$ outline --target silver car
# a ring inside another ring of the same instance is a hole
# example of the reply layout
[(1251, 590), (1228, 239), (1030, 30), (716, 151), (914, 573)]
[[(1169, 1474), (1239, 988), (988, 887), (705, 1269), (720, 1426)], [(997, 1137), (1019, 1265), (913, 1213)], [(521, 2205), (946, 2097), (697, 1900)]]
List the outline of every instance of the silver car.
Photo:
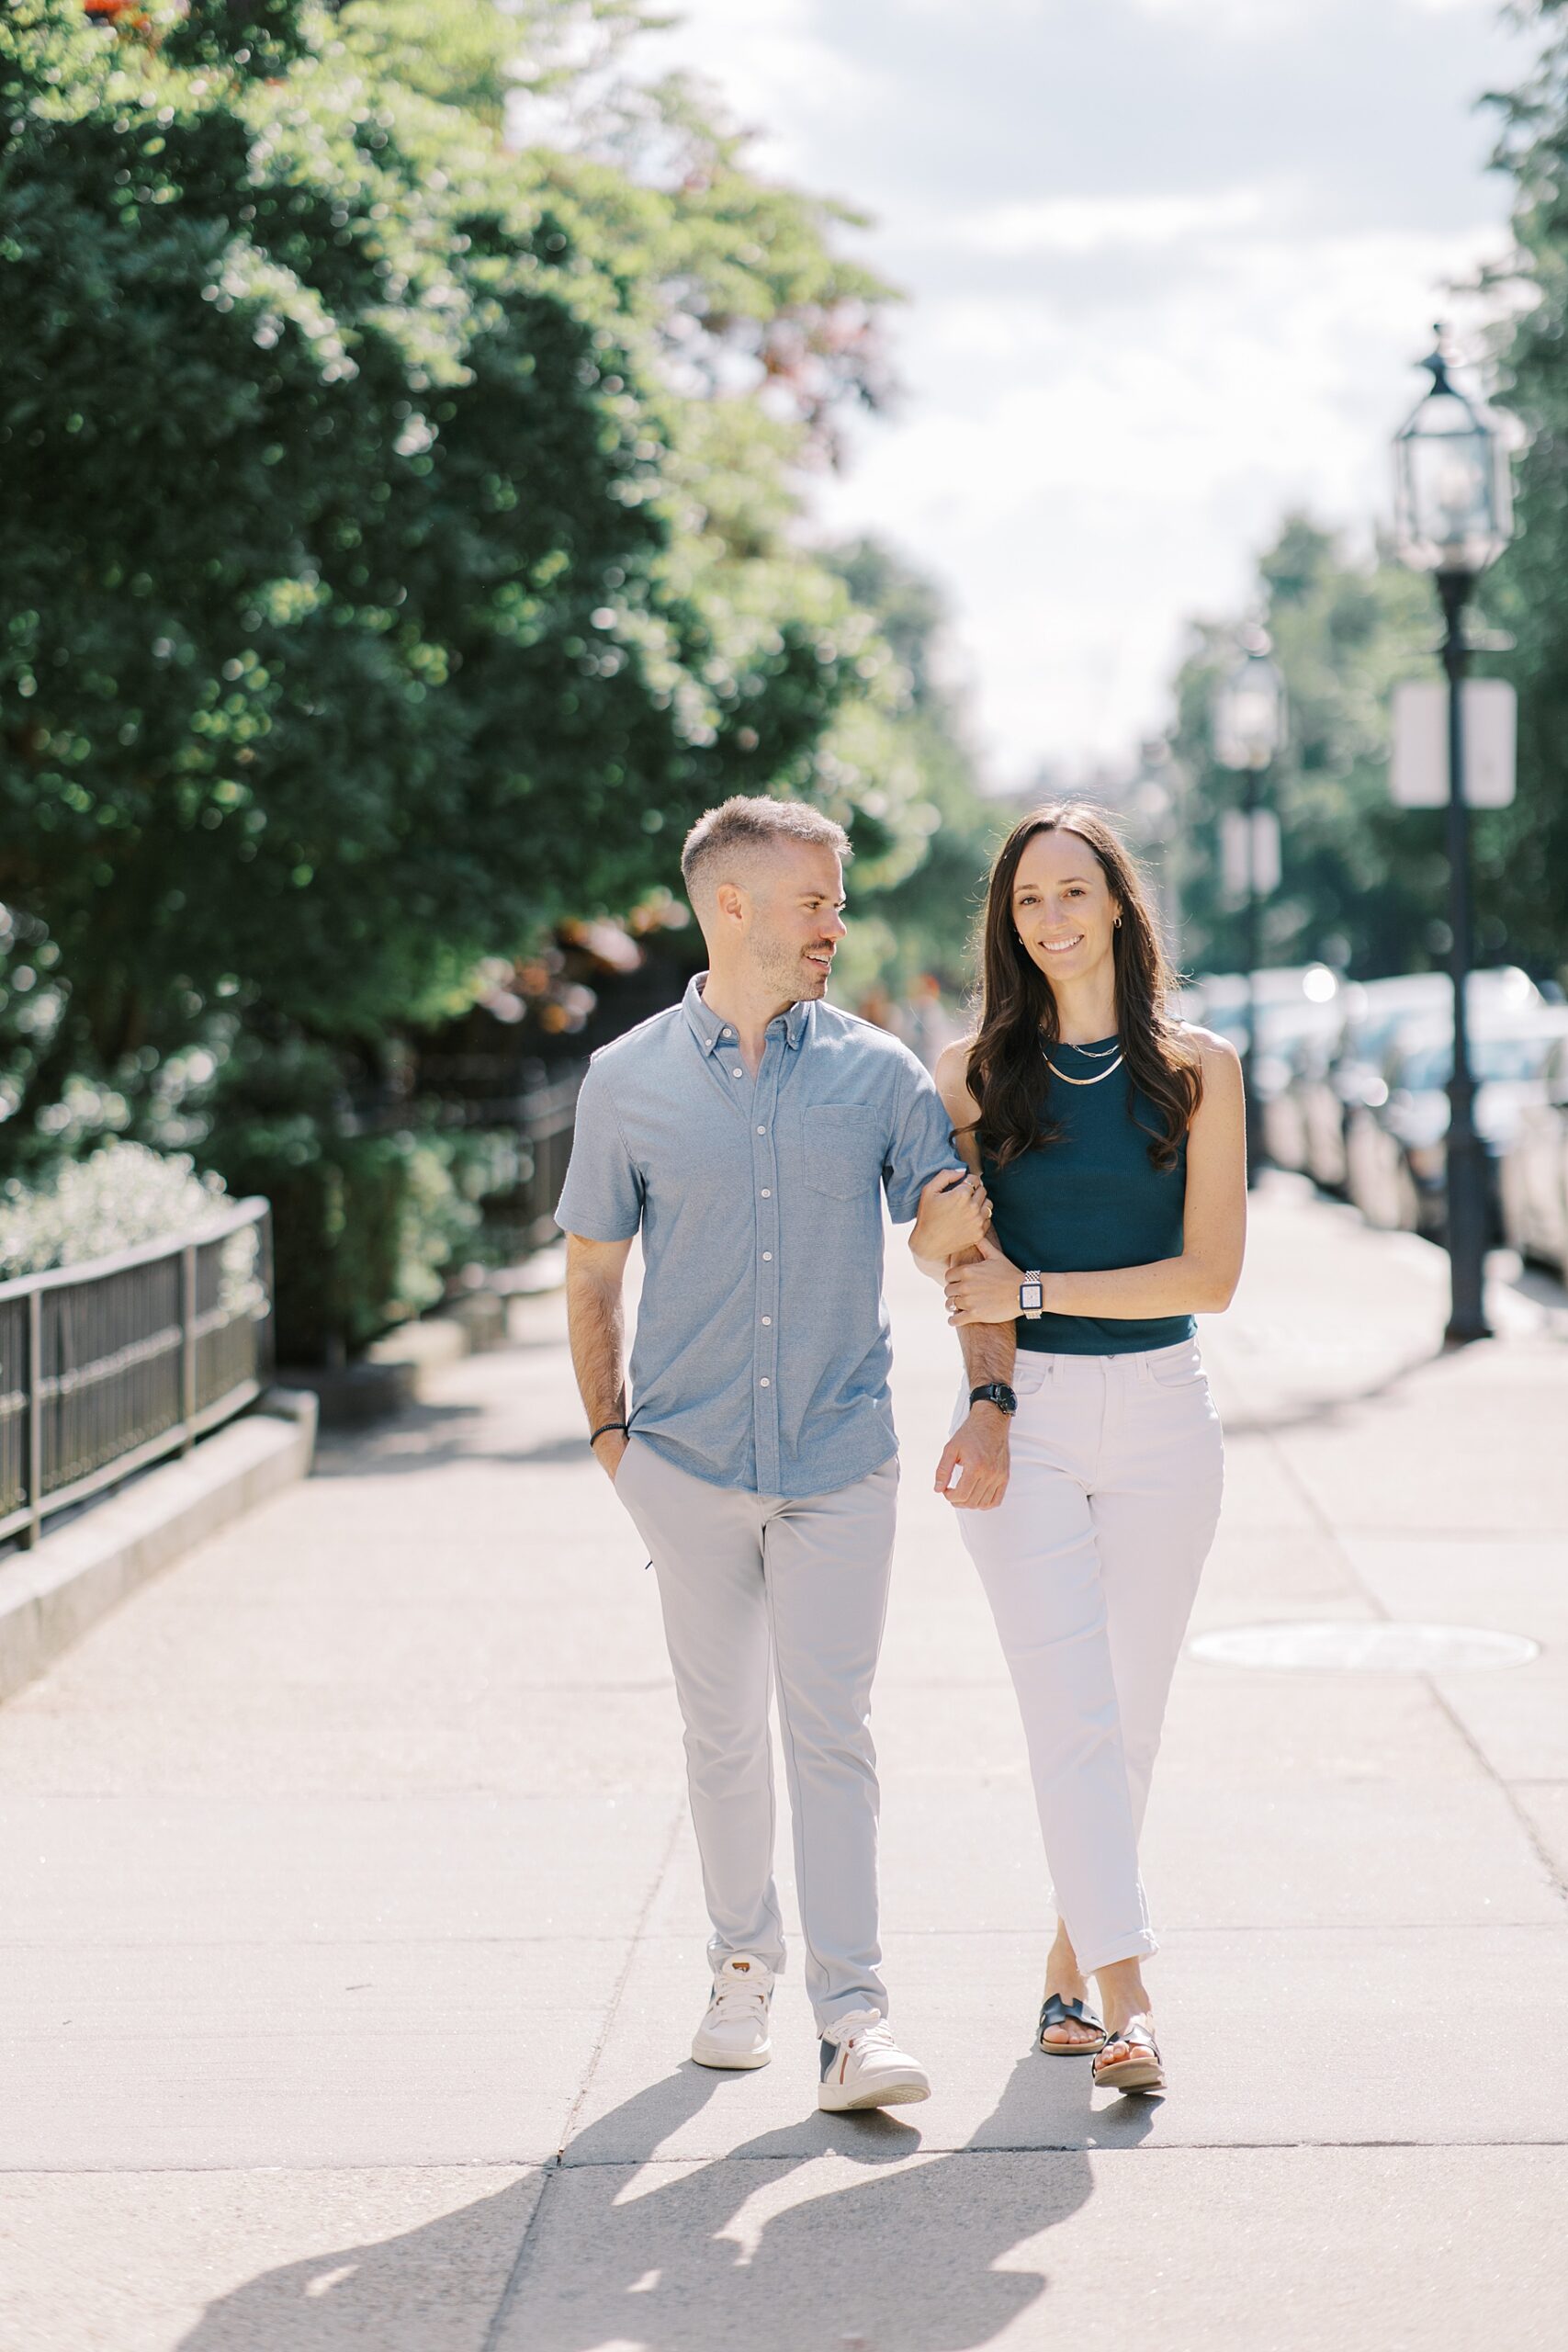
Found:
[(1500, 1166), (1501, 1210), (1505, 1239), (1526, 1259), (1545, 1265), (1568, 1284), (1568, 1036), (1555, 1044), (1542, 1069), (1539, 1092), (1520, 1112), (1511, 1142)]

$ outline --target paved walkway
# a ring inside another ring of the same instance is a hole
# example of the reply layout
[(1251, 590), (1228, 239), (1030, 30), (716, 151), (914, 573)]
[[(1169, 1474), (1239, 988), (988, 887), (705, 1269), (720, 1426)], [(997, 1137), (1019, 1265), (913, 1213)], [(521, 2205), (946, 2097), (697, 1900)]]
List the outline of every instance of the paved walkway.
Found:
[(143, 1592), (0, 1718), (0, 2352), (957, 2352), (982, 2345), (1154, 2352), (1562, 2346), (1562, 2217), (1568, 2194), (1568, 1350), (1517, 1302), (1507, 1340), (1441, 1359), (1443, 1261), (1281, 1185), (1260, 1203), (1244, 1292), (1205, 1340), (1229, 1430), (1230, 1497), (1199, 1621), (1445, 1619), (1533, 1635), (1533, 1664), (1439, 1677), (1182, 1665), (1149, 1830), (1150, 1892), (1169, 1939), (1153, 1973), (1174, 2088), (1158, 2105), (1092, 2093), (1087, 2067), (1028, 2055), (1047, 1926), (1020, 1729), (976, 1583), (929, 1482), (954, 1374), (936, 1300), (893, 1253), (906, 1519), (876, 1719), (885, 1775), (885, 1922), (897, 2017), (939, 2084), (929, 2106), (885, 2118), (818, 2118), (811, 2030), (795, 1975), (780, 1993), (773, 2067), (728, 2078), (682, 2063), (704, 1986), (703, 1921), (652, 1583), (606, 1485), (585, 1464), (557, 1301), (531, 1303), (516, 1347), (455, 1372), (440, 1403), (323, 1458), (319, 1475)]

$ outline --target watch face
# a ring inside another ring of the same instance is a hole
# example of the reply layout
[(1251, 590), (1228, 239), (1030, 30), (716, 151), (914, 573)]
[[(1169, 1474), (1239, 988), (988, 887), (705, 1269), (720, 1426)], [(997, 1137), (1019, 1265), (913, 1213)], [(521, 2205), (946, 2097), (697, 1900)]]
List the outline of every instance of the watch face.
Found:
[(1025, 1312), (1036, 1312), (1041, 1310), (1043, 1306), (1043, 1286), (1037, 1283), (1027, 1283), (1020, 1285), (1020, 1295), (1021, 1309)]

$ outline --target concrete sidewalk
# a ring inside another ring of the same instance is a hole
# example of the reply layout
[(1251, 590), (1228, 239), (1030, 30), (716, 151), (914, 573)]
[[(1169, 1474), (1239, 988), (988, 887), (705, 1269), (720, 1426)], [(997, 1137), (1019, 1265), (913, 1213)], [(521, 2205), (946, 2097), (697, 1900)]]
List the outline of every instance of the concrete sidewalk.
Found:
[(440, 1397), (377, 1436), (322, 1448), (319, 1473), (144, 1591), (0, 1715), (0, 2352), (959, 2352), (983, 2345), (1142, 2352), (1562, 2346), (1560, 2251), (1568, 2183), (1568, 1347), (1518, 1306), (1507, 1339), (1443, 1359), (1444, 1261), (1281, 1185), (1259, 1201), (1244, 1291), (1204, 1340), (1228, 1429), (1229, 1494), (1197, 1625), (1438, 1620), (1532, 1636), (1532, 1663), (1432, 1675), (1181, 1666), (1149, 1828), (1147, 1877), (1167, 1946), (1150, 1971), (1173, 2087), (1157, 2104), (1093, 2093), (1087, 2066), (1029, 2054), (1048, 1922), (1021, 1732), (988, 1618), (944, 1506), (928, 1489), (956, 1376), (936, 1295), (891, 1251), (905, 1476), (901, 1552), (875, 1718), (884, 1774), (884, 1916), (896, 2017), (937, 2078), (931, 2102), (883, 2118), (818, 2118), (812, 2032), (795, 1973), (780, 1991), (772, 2067), (729, 2078), (682, 2063), (705, 1987), (703, 1915), (653, 1585), (607, 1484), (585, 1461), (557, 1300), (527, 1303), (517, 1347), (455, 1368)]

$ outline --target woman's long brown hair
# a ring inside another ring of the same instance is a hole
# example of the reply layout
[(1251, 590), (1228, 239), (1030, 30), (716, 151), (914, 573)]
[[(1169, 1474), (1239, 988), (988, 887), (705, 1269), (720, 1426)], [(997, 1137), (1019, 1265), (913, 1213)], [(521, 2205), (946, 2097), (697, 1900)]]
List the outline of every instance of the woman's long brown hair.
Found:
[(1112, 934), (1118, 1033), (1127, 1077), (1160, 1121), (1149, 1143), (1149, 1159), (1156, 1169), (1171, 1170), (1201, 1096), (1201, 1062), (1167, 1012), (1175, 981), (1141, 876), (1131, 855), (1101, 813), (1083, 804), (1066, 803), (1037, 808), (1018, 824), (1002, 845), (991, 871), (982, 923), (981, 987), (977, 1032), (967, 1066), (969, 1090), (981, 1107), (976, 1130), (981, 1148), (998, 1167), (1057, 1137), (1061, 1129), (1048, 1119), (1049, 1078), (1041, 1055), (1061, 1037), (1055, 990), (1020, 939), (1011, 904), (1017, 868), (1027, 844), (1042, 832), (1064, 831), (1086, 842), (1104, 873), (1122, 922)]

